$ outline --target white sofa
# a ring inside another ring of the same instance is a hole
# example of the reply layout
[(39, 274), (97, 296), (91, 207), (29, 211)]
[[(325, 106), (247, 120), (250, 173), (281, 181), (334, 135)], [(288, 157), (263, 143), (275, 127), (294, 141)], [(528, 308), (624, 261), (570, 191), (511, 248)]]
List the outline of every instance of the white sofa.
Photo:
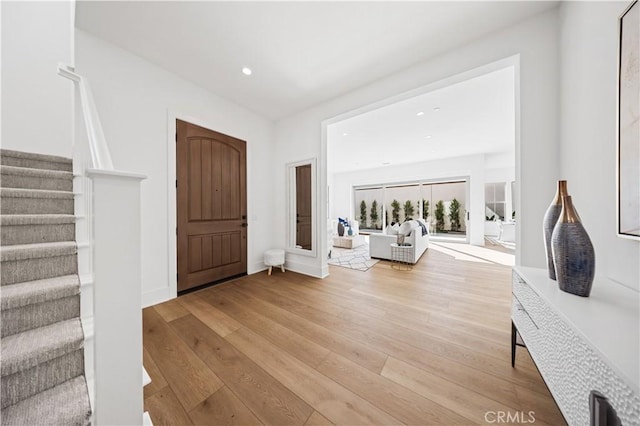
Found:
[[(412, 229), (410, 235), (405, 236), (404, 243), (412, 244), (409, 261), (414, 265), (418, 261), (424, 252), (428, 249), (430, 237), (427, 226), (427, 234), (423, 236), (422, 233), (422, 227), (416, 223)], [(391, 260), (391, 244), (397, 242), (397, 235), (389, 235), (385, 233), (379, 234), (370, 234), (370, 257), (375, 258)]]

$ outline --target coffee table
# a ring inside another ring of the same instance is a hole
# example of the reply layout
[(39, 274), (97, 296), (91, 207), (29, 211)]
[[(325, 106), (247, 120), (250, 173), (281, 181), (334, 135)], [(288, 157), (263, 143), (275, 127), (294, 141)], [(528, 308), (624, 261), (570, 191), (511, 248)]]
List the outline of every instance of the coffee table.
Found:
[(365, 244), (365, 237), (362, 235), (345, 236), (339, 237), (341, 236), (333, 236), (333, 246), (338, 247), (351, 249), (359, 246)]

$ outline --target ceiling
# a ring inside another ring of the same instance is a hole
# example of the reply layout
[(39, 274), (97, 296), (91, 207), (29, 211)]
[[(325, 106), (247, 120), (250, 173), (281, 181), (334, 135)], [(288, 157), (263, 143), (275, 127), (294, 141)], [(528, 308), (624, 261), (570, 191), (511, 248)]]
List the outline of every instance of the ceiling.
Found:
[[(377, 109), (328, 126), (327, 132), (328, 148), (328, 165), (333, 173), (456, 157), (464, 155), (515, 152), (515, 111), (514, 67), (508, 67)], [(502, 161), (512, 158), (511, 164), (504, 164), (505, 167), (514, 165), (515, 156), (495, 156)]]
[[(77, 1), (76, 26), (144, 58), (200, 86), (273, 120), (280, 119), (350, 91), (489, 33), (556, 6), (558, 2), (479, 2), (195, 2)], [(249, 77), (242, 73), (242, 67), (250, 67), (253, 72)]]

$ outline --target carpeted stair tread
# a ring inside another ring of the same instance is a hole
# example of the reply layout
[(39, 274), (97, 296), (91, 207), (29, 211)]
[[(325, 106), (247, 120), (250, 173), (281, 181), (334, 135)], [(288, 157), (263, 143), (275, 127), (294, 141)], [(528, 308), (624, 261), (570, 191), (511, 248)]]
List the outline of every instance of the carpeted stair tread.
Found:
[(69, 171), (51, 170), (37, 168), (0, 165), (0, 170), (1, 186), (5, 188), (20, 188), (25, 189), (48, 190), (73, 191), (73, 173)]
[(0, 257), (2, 262), (16, 261), (21, 260), (44, 258), (71, 255), (77, 253), (77, 246), (75, 241), (67, 241), (63, 242), (55, 242), (32, 244), (24, 244), (0, 247)]
[(69, 241), (75, 240), (75, 229), (76, 217), (71, 214), (16, 214), (6, 215), (0, 215), (0, 241), (3, 246)]
[(5, 408), (2, 412), (2, 424), (14, 426), (33, 425), (89, 425), (91, 410), (84, 376), (78, 376), (59, 385), (37, 394), (16, 404)]
[(57, 170), (72, 171), (72, 159), (53, 155), (38, 154), (4, 149), (0, 149), (0, 164), (12, 166), (37, 168), (51, 170)]
[(69, 191), (47, 190), (12, 188), (0, 188), (0, 196), (7, 198), (29, 198), (52, 199), (74, 199), (74, 193)]
[(4, 165), (0, 165), (0, 174), (5, 175), (15, 175), (20, 176), (35, 177), (45, 179), (73, 179), (73, 172), (55, 170), (39, 169), (32, 168), (28, 167), (21, 167)]
[(70, 320), (62, 321), (51, 325), (30, 330), (2, 338), (2, 363), (0, 367), (1, 376), (4, 377), (35, 366), (78, 350), (82, 348), (84, 336), (79, 318), (75, 318)]
[(68, 224), (75, 223), (75, 216), (68, 214), (16, 214), (12, 215), (4, 215), (0, 216), (0, 224), (3, 226), (14, 226), (37, 225), (47, 225)]
[(3, 286), (0, 301), (2, 310), (9, 309), (13, 309), (32, 304), (41, 303), (48, 301), (55, 300), (76, 295), (80, 292), (79, 288), (80, 284), (78, 275), (67, 275), (58, 277), (7, 285)]

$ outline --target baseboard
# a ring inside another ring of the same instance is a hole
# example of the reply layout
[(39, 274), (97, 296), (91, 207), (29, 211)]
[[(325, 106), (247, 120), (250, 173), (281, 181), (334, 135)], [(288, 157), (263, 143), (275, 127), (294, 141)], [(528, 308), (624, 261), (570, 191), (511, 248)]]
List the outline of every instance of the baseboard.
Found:
[[(84, 373), (87, 384), (87, 388), (89, 396), (90, 404), (92, 408), (92, 412), (95, 411), (95, 373), (94, 350), (94, 339), (95, 335), (94, 326), (94, 320), (93, 316), (81, 318), (81, 323), (84, 335), (84, 358), (85, 368)], [(93, 413), (92, 416), (92, 421), (93, 420)]]
[(176, 294), (169, 289), (171, 288), (166, 287), (154, 290), (142, 294), (142, 308), (144, 308), (158, 304), (172, 299), (176, 297)]
[(323, 279), (328, 277), (330, 275), (329, 272), (329, 266), (326, 262), (322, 267), (322, 274), (321, 278)]
[(299, 273), (305, 275), (311, 276), (317, 278), (324, 278), (328, 276), (328, 272), (323, 273), (323, 268), (315, 265), (310, 265), (287, 260), (285, 264), (286, 270)]
[(147, 385), (151, 383), (152, 380), (151, 379), (143, 365), (142, 372), (143, 379), (142, 384), (143, 388)]
[(248, 268), (247, 273), (249, 275), (250, 275), (261, 272), (268, 269), (268, 265), (267, 267), (262, 261), (258, 262), (255, 262), (252, 266)]

